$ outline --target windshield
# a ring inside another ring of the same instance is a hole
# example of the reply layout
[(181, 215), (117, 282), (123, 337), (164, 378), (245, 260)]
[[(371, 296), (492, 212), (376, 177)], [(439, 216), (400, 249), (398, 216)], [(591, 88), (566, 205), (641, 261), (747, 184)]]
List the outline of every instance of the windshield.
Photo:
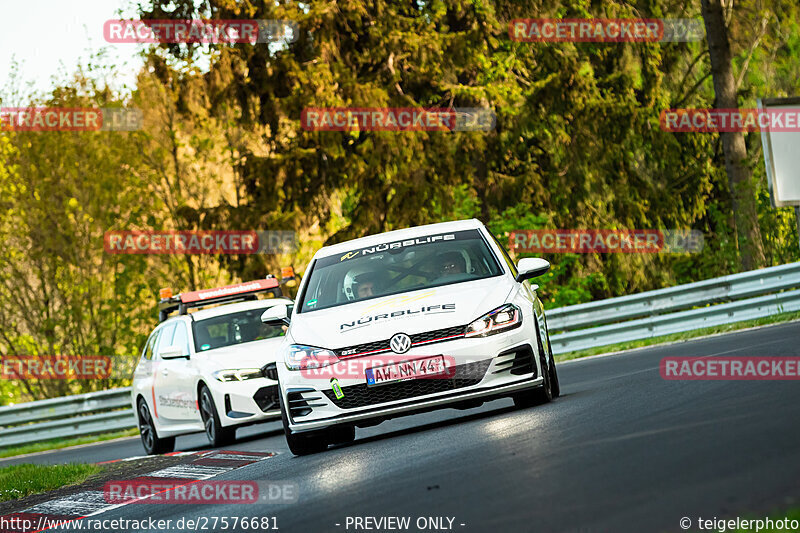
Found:
[(478, 230), (466, 230), (386, 243), (370, 247), (352, 250), (343, 254), (321, 258), (315, 262), (300, 308), (300, 312), (307, 312), (404, 292), (481, 279), (503, 274), (499, 264)]
[(196, 321), (192, 323), (196, 352), (206, 351), (222, 347), (278, 337), (285, 335), (282, 327), (263, 324), (260, 319), (265, 309), (259, 308)]

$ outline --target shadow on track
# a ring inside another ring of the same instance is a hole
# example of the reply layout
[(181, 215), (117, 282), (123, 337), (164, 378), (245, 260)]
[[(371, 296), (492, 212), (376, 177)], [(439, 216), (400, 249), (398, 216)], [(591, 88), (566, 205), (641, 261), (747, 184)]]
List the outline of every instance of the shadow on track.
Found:
[(355, 440), (354, 442), (343, 445), (338, 445), (330, 449), (343, 449), (352, 446), (374, 442), (401, 436), (424, 432), (472, 421), (498, 416), (502, 414), (515, 412), (520, 410), (513, 406), (505, 406), (474, 413), (468, 414), (402, 429), (395, 430)]
[[(201, 451), (219, 449), (234, 449), (237, 444), (245, 443), (276, 436), (283, 436), (283, 428), (277, 428), (242, 437), (237, 437), (233, 443), (220, 448), (215, 448), (206, 443), (206, 445), (183, 448), (179, 451), (184, 451), (188, 452), (195, 451)], [(200, 431), (197, 435), (203, 435)]]

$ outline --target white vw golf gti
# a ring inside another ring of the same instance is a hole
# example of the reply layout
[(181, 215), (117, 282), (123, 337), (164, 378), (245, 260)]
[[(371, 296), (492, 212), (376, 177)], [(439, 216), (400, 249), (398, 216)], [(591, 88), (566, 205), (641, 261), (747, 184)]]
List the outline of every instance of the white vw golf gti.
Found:
[(283, 340), (277, 365), (282, 419), (289, 448), (297, 456), (325, 449), (328, 445), (353, 441), (356, 427), (370, 426), (390, 418), (444, 407), (469, 408), (499, 397), (511, 397), (520, 408), (546, 402), (559, 395), (559, 384), (549, 340), (543, 306), (529, 280), (548, 271), (550, 264), (542, 259), (522, 259), (516, 266), (497, 240), (477, 219), (437, 224), (379, 234), (323, 248), (315, 254), (300, 285), (294, 309), (280, 303), (263, 312), (264, 324), (290, 326)]
[[(277, 278), (269, 278), (218, 288), (182, 293), (173, 297), (168, 289), (164, 289), (159, 304), (160, 323), (149, 336), (134, 373), (131, 398), (145, 451), (149, 454), (171, 452), (177, 435), (204, 431), (212, 445), (217, 448), (234, 440), (236, 427), (280, 418), (275, 367), (276, 353), (284, 335), (283, 326), (263, 324), (260, 319), (265, 310), (280, 304), (282, 312), (290, 312), (291, 300), (282, 297)], [(273, 297), (259, 300), (258, 293)]]

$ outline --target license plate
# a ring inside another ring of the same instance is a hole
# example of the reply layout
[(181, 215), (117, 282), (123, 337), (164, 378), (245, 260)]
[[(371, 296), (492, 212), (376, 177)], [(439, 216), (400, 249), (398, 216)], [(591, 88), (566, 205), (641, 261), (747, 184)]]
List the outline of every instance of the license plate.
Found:
[(415, 360), (399, 362), (377, 367), (366, 369), (367, 386), (373, 386), (411, 379), (415, 379), (444, 374), (446, 370), (443, 356), (439, 355), (434, 357), (415, 359)]

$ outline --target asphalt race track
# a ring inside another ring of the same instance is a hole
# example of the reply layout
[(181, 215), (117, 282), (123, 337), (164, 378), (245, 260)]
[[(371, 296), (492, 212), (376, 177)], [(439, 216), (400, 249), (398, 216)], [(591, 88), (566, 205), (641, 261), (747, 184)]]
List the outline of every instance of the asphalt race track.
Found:
[[(245, 437), (227, 450), (274, 451), (280, 455), (224, 474), (217, 479), (292, 481), (299, 485), (299, 502), (291, 505), (128, 505), (93, 518), (170, 519), (224, 516), (275, 516), (281, 532), (357, 531), (345, 526), (347, 517), (409, 516), (413, 525), (418, 517), (450, 517), (455, 531), (680, 531), (680, 518), (761, 517), (776, 510), (800, 506), (800, 381), (665, 381), (659, 376), (658, 363), (664, 356), (800, 356), (800, 321), (673, 345), (559, 364), (562, 397), (548, 405), (516, 411), (510, 400), (500, 400), (469, 411), (447, 410), (394, 420), (357, 432), (356, 443), (299, 459), (289, 453), (278, 424), (263, 425), (239, 431)], [(0, 466), (23, 462), (96, 462), (144, 454), (137, 438), (0, 462)], [(203, 435), (178, 438), (178, 450), (199, 450), (208, 446)]]

